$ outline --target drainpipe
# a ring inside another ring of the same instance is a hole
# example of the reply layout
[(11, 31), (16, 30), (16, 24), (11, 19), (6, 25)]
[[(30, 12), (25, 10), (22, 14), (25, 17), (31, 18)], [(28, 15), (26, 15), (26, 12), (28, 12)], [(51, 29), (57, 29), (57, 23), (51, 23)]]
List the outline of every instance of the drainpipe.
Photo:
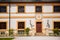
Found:
[[(10, 10), (11, 6), (10, 5), (10, 1), (9, 4), (9, 31), (10, 29)], [(10, 37), (10, 32), (9, 35)]]

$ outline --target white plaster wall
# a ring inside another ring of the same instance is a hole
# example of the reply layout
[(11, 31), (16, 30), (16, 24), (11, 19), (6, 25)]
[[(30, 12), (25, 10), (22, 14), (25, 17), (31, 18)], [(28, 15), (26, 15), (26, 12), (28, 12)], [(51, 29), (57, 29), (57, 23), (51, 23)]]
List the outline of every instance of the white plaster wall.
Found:
[(31, 27), (30, 24), (30, 20), (33, 22), (31, 22), (34, 26), (35, 24), (35, 19), (33, 18), (25, 18), (27, 19), (19, 18), (21, 19), (17, 18), (19, 19), (15, 18), (17, 19), (12, 19), (10, 20), (11, 28), (13, 29), (17, 29), (17, 23), (18, 21), (22, 22), (20, 21), (25, 21), (25, 27)]
[[(36, 13), (32, 14), (24, 14), (20, 13), (22, 14), (11, 14), (11, 16), (31, 16), (40, 15), (38, 14), (34, 14)], [(48, 14), (49, 13), (45, 14), (41, 14), (44, 16), (54, 16), (52, 15), (56, 16), (60, 16), (60, 13), (54, 13)], [(6, 13), (5, 15), (7, 15)]]
[(46, 13), (48, 14), (43, 14), (43, 16), (60, 16), (60, 14), (58, 13), (52, 13), (50, 14)]
[(35, 6), (33, 5), (26, 5), (25, 8), (25, 12), (35, 12)]
[(10, 25), (11, 27), (9, 28), (14, 29), (18, 29), (16, 28), (16, 24), (17, 24), (15, 20), (10, 19)]
[(11, 4), (11, 8), (10, 9), (11, 11), (9, 12), (17, 12), (17, 8), (16, 4)]
[[(11, 4), (10, 8), (10, 12), (15, 12), (13, 13), (17, 12), (17, 8), (16, 4)], [(9, 14), (9, 4), (7, 7), (7, 11)]]
[(43, 25), (42, 23), (43, 27), (43, 33), (45, 33), (45, 28), (49, 27), (47, 25), (47, 20), (49, 20), (50, 29), (53, 29), (54, 28), (53, 23), (55, 21), (60, 21), (60, 18), (43, 18), (42, 21)]
[(11, 14), (11, 16), (35, 16), (35, 14)]
[(48, 27), (47, 24), (47, 20), (49, 20), (50, 27), (52, 30), (52, 24), (53, 26), (52, 21), (52, 19), (48, 18), (47, 19), (43, 19), (43, 28), (47, 28)]
[(30, 28), (31, 28), (30, 24), (30, 20), (33, 22), (31, 22), (34, 26), (33, 27), (35, 28), (35, 19), (33, 18), (25, 18), (27, 19), (20, 18), (16, 19), (18, 18), (14, 19), (11, 19), (10, 21), (10, 25), (11, 27), (9, 28), (14, 29), (15, 29), (16, 31), (13, 32), (16, 33), (17, 33), (17, 31), (16, 28), (17, 30), (17, 22), (19, 21), (22, 22), (20, 21), (25, 21), (25, 28), (29, 27)]
[(7, 7), (7, 11), (9, 14), (9, 4)]
[(30, 19), (26, 19), (26, 27), (27, 27), (31, 28), (30, 21), (31, 19), (31, 24), (34, 25), (33, 27), (35, 28), (35, 18), (28, 18)]
[(51, 5), (43, 5), (43, 12), (53, 12), (53, 6)]
[(9, 14), (2, 14), (4, 13), (0, 14), (0, 16), (9, 16)]
[[(56, 21), (60, 21), (60, 18), (44, 18), (43, 21), (43, 28), (44, 30), (47, 26), (47, 20), (49, 20), (50, 28), (51, 29), (55, 28), (54, 27), (53, 22)], [(42, 32), (45, 33), (45, 30)]]

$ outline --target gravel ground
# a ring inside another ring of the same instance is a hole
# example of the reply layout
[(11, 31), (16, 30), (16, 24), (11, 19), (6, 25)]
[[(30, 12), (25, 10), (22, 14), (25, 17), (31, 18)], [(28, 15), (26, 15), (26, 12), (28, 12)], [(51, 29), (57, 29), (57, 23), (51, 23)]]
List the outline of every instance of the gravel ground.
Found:
[(60, 40), (60, 37), (56, 37), (50, 36), (29, 36), (25, 37), (15, 37), (15, 39), (13, 40)]

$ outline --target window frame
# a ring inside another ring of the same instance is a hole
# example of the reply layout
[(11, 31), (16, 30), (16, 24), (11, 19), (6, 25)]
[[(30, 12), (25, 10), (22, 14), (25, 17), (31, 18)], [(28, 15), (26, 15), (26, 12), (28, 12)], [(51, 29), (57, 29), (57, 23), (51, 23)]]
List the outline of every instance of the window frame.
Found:
[[(18, 34), (22, 34), (22, 31), (23, 31), (23, 35), (25, 31), (26, 30), (19, 30), (18, 29)], [(20, 31), (21, 31), (21, 32), (20, 33)]]
[(60, 12), (55, 12), (54, 10), (54, 6), (60, 6), (60, 5), (53, 5), (53, 12), (56, 13), (60, 13)]
[[(17, 5), (17, 13), (25, 13), (25, 6), (23, 5)], [(18, 10), (19, 6), (23, 6), (24, 8), (24, 12), (19, 12), (19, 8)]]
[[(43, 11), (43, 6), (41, 5), (36, 5), (35, 8), (35, 13), (42, 13)], [(36, 12), (36, 8), (37, 6), (41, 6), (41, 10), (42, 8), (41, 12)]]
[(24, 26), (25, 23), (23, 22), (18, 22), (18, 29), (24, 29), (25, 24)]
[[(18, 30), (24, 30), (25, 32), (26, 22), (24, 21), (17, 21), (17, 33), (18, 35)], [(24, 29), (18, 29), (18, 22), (24, 22), (24, 26), (25, 24)]]
[(8, 28), (8, 22), (6, 21), (0, 21), (1, 22), (6, 22), (6, 29), (0, 29), (0, 31), (6, 31)]
[[(54, 24), (56, 22), (55, 20)], [(58, 29), (60, 29), (59, 27)]]
[[(25, 23), (26, 25), (25, 21), (17, 21), (17, 30), (25, 30)], [(18, 29), (18, 22), (24, 22), (24, 28), (22, 29)]]
[(6, 6), (6, 12), (0, 12), (0, 14), (7, 13), (8, 13), (8, 4), (0, 4), (0, 6)]
[[(53, 21), (53, 30), (54, 28), (54, 22), (60, 22), (59, 20), (57, 21)], [(60, 30), (59, 28), (58, 30)]]

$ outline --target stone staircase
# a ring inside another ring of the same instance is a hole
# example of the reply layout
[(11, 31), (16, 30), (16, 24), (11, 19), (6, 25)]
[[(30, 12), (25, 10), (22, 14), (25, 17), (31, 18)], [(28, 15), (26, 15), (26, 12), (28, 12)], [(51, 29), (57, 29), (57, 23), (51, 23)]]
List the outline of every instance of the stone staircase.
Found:
[(45, 34), (41, 33), (37, 33), (34, 35), (39, 36), (47, 36)]

